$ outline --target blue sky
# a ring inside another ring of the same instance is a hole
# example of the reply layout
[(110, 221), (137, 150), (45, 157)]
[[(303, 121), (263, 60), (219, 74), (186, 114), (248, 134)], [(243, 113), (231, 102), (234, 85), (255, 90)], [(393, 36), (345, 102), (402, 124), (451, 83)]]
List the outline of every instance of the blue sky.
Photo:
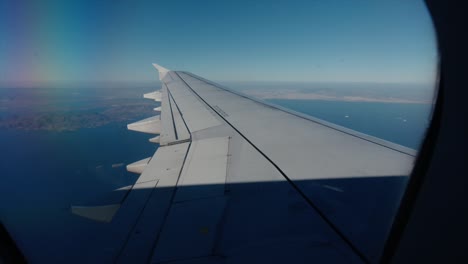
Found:
[(0, 57), (7, 58), (0, 61), (0, 85), (10, 85), (19, 84), (30, 85), (60, 82), (119, 82), (152, 81), (158, 78), (150, 63), (156, 62), (171, 69), (186, 70), (213, 80), (230, 81), (296, 81), (303, 82), (322, 81), (345, 82), (417, 82), (433, 82), (436, 70), (437, 56), (435, 37), (429, 15), (422, 1), (142, 1), (117, 1), (10, 1), (0, 3)]

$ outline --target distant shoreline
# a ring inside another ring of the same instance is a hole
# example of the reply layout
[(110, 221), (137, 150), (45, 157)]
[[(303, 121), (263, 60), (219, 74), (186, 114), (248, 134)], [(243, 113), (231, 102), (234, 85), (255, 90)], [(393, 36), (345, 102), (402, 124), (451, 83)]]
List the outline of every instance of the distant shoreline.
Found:
[(357, 102), (368, 102), (391, 103), (397, 103), (420, 104), (430, 104), (433, 102), (426, 100), (413, 100), (401, 98), (381, 98), (358, 96), (338, 96), (310, 93), (291, 92), (287, 93), (250, 91), (243, 91), (245, 94), (259, 98), (263, 100), (274, 99), (299, 100), (309, 100), (332, 101)]

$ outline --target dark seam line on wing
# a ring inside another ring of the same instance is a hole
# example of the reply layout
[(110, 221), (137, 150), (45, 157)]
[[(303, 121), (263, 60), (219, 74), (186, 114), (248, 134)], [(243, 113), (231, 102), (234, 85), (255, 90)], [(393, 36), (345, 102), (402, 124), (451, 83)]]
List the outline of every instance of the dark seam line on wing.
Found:
[(401, 153), (407, 155), (414, 157), (415, 157), (415, 155), (399, 150), (371, 140), (349, 132), (344, 131), (334, 127), (319, 122), (315, 120), (312, 120), (294, 113), (295, 112), (286, 111), (278, 107), (273, 105), (267, 104), (258, 100), (255, 100), (241, 93), (237, 93), (237, 92), (226, 89), (217, 85), (217, 84), (200, 79), (198, 76), (194, 76), (194, 75), (188, 72), (182, 72), (185, 74), (189, 75), (194, 78), (202, 82), (204, 82), (212, 85), (217, 88), (222, 89), (222, 90), (244, 98), (274, 109), (282, 111), (295, 116), (315, 123), (329, 128), (343, 133), (372, 143)]
[(170, 142), (163, 146), (168, 146), (175, 145), (183, 143), (189, 142), (192, 140), (189, 138), (187, 139), (177, 141), (171, 142)]
[[(157, 262), (157, 264), (163, 264), (178, 263), (183, 262), (187, 260), (209, 260), (209, 259), (214, 257), (217, 258), (221, 258), (221, 256), (213, 255), (202, 255), (204, 256), (191, 257), (177, 258), (169, 260)], [(197, 262), (200, 263), (204, 263), (202, 262)], [(221, 263), (225, 263), (223, 262), (218, 262)]]
[(225, 176), (223, 196), (225, 197), (226, 204), (225, 205), (219, 222), (217, 223), (216, 228), (216, 234), (213, 241), (212, 255), (215, 256), (219, 256), (222, 254), (217, 254), (217, 252), (221, 252), (220, 245), (225, 232), (223, 228), (225, 226), (222, 224), (226, 223), (227, 213), (229, 207), (229, 203), (228, 202), (229, 196), (227, 193), (228, 188), (227, 187), (229, 183), (228, 182), (228, 176), (230, 167), (231, 157), (230, 151), (231, 151), (230, 147), (232, 144), (232, 136), (228, 136), (228, 142), (227, 151)]
[(148, 259), (147, 259), (146, 263), (149, 263), (153, 257), (156, 248), (160, 238), (161, 232), (163, 232), (165, 226), (171, 209), (174, 202), (175, 197), (178, 187), (177, 188), (182, 173), (189, 153), (191, 148), (191, 143), (190, 141), (183, 161), (183, 162), (178, 175), (177, 181), (174, 187), (168, 207), (159, 231), (157, 234), (152, 247), (151, 248), (151, 254), (150, 254)]
[(195, 95), (196, 95), (209, 107), (214, 111), (228, 124), (238, 133), (253, 147), (265, 158), (279, 171), (292, 186), (308, 203), (319, 215), (335, 232), (365, 263), (370, 263), (370, 262), (363, 253), (362, 254), (359, 250), (326, 216), (302, 191), (273, 161), (256, 146), (245, 136), (236, 128), (230, 123), (226, 119), (213, 109), (213, 107), (206, 102), (176, 71), (175, 73)]
[(177, 109), (178, 110), (182, 120), (188, 132), (190, 137), (190, 142), (192, 138), (192, 134), (186, 123), (184, 118), (183, 117), (182, 110), (181, 112), (176, 101), (172, 95), (172, 94), (167, 86), (166, 84), (166, 86), (167, 90), (175, 105)]
[(166, 86), (166, 90), (168, 94), (168, 98), (170, 109), (172, 119), (173, 127), (175, 134), (175, 139), (178, 140), (178, 135), (176, 127), (174, 118), (173, 113), (171, 101), (171, 99), (167, 85), (164, 86)]
[[(173, 75), (172, 77), (170, 70), (168, 73), (167, 71), (167, 76), (168, 74), (172, 81), (173, 79), (174, 81)], [(162, 80), (161, 79), (161, 81), (162, 81)]]
[(149, 194), (145, 200), (144, 206), (143, 207), (138, 214), (129, 232), (126, 236), (124, 242), (120, 248), (120, 249), (113, 262), (115, 263), (120, 257), (126, 246), (131, 236), (139, 221), (138, 221), (141, 217), (148, 203), (148, 201), (151, 197), (159, 181), (158, 179), (158, 181), (155, 185), (151, 190)]
[(196, 201), (211, 200), (212, 198), (225, 197), (225, 196), (224, 192), (223, 194), (216, 194), (208, 195), (203, 197), (195, 198), (189, 198), (185, 200), (175, 201), (173, 202), (174, 206), (176, 204), (182, 204), (191, 202)]
[[(138, 183), (138, 182), (134, 182), (136, 183), (132, 184), (132, 187), (128, 189), (124, 196), (123, 197), (120, 201), (119, 204), (122, 205), (125, 201), (128, 196), (135, 186), (138, 184), (154, 181), (158, 181), (158, 179), (154, 179), (156, 180), (151, 180)], [(147, 164), (148, 165), (152, 158), (153, 157), (151, 157)], [(138, 179), (136, 180), (138, 181)]]
[(127, 190), (127, 191), (120, 201), (119, 204), (122, 205), (125, 201), (128, 196), (135, 185), (137, 183), (133, 184), (131, 188)]
[[(119, 204), (121, 205), (123, 204), (130, 193), (137, 184), (140, 184), (154, 181), (158, 181), (158, 179), (154, 179), (156, 180), (150, 180), (142, 182), (135, 182), (132, 186), (132, 187), (128, 189), (124, 196), (120, 201)], [(148, 165), (149, 163), (151, 161), (148, 161)]]
[(136, 185), (150, 182), (155, 181), (159, 181), (159, 179), (153, 179), (155, 180), (150, 180), (139, 182), (137, 182), (133, 185)]

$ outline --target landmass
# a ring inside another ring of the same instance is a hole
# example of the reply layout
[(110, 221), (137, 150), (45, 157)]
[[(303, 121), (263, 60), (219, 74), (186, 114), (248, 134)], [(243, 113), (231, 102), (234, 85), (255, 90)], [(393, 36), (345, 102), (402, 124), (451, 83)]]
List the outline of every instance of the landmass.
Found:
[(12, 116), (5, 117), (0, 119), (0, 128), (7, 129), (32, 130), (63, 131), (72, 131), (83, 128), (94, 128), (116, 122), (129, 121), (137, 121), (141, 116), (146, 114), (148, 116), (156, 114), (153, 110), (154, 105), (149, 106), (145, 105), (120, 105), (122, 106), (109, 107), (103, 110), (88, 112), (81, 112), (77, 111), (67, 112), (45, 112), (21, 114), (16, 114)]
[[(160, 104), (156, 102), (142, 98), (142, 94), (159, 89), (154, 87), (149, 87), (112, 89), (54, 89), (50, 88), (30, 89), (0, 89), (0, 129), (36, 130), (55, 131), (72, 131), (84, 128), (94, 128), (117, 122), (131, 122), (157, 114), (152, 110)], [(230, 83), (226, 86), (261, 99), (323, 100), (334, 101), (364, 102), (402, 103), (431, 104), (433, 97), (432, 87), (424, 86), (385, 84), (368, 84), (362, 83), (346, 84), (312, 83)]]
[(394, 103), (404, 103), (427, 104), (432, 102), (429, 100), (425, 100), (409, 99), (394, 97), (383, 97), (369, 96), (361, 95), (363, 96), (343, 95), (323, 94), (319, 93), (299, 91), (266, 91), (248, 90), (244, 90), (243, 93), (262, 99), (278, 99), (301, 100), (315, 100), (336, 101), (359, 102), (371, 102)]
[(225, 82), (225, 86), (252, 96), (262, 99), (279, 99), (302, 100), (317, 100), (336, 101), (359, 102), (405, 103), (426, 104), (432, 103), (434, 96), (434, 88), (432, 84), (416, 83), (361, 83), (357, 82), (353, 83), (322, 83), (318, 82), (306, 83), (274, 82)]
[(91, 89), (85, 89), (79, 92), (72, 90), (68, 91), (66, 90), (59, 93), (55, 90), (45, 88), (41, 89), (22, 89), (18, 90), (10, 89), (0, 89), (0, 101), (2, 105), (0, 109), (0, 129), (11, 129), (31, 131), (35, 130), (54, 131), (58, 132), (67, 131), (73, 131), (84, 128), (94, 128), (117, 122), (131, 122), (157, 114), (153, 109), (159, 105), (159, 103), (148, 99), (144, 99), (142, 95), (146, 92), (157, 89), (106, 89), (95, 91)]

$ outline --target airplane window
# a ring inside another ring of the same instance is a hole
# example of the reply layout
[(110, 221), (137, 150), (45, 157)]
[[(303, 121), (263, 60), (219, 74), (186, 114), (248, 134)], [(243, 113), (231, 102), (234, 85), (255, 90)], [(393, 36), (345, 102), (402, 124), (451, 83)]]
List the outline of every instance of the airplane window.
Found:
[[(0, 3), (0, 106), (0, 141), (1, 149), (0, 220), (28, 262), (35, 263), (83, 260), (113, 261), (133, 238), (125, 232), (135, 227), (130, 215), (115, 219), (123, 210), (141, 175), (133, 173), (143, 167), (126, 168), (130, 163), (150, 157), (163, 146), (173, 146), (204, 139), (225, 132), (242, 147), (229, 146), (229, 151), (252, 151), (278, 173), (278, 181), (301, 199), (335, 236), (326, 241), (339, 241), (362, 262), (378, 262), (428, 126), (437, 95), (438, 77), (438, 55), (436, 38), (430, 15), (423, 1), (275, 1), (231, 2), (118, 1), (59, 3), (52, 1), (24, 6), (13, 1)], [(164, 110), (171, 114), (171, 128), (175, 131), (174, 140), (165, 145), (166, 126), (154, 136), (128, 131), (127, 124), (159, 114), (161, 121)], [(226, 181), (228, 187), (236, 172), (250, 168), (259, 175), (266, 170), (258, 169), (260, 158), (244, 159), (230, 153)], [(270, 240), (276, 243), (300, 243), (306, 238), (282, 239), (290, 233), (271, 229), (275, 236), (260, 232), (243, 244), (257, 247), (255, 253)], [(214, 81), (210, 82), (183, 72), (166, 73), (159, 68), (161, 83), (152, 65), (154, 61), (172, 70), (183, 70)], [(241, 221), (234, 216), (233, 197), (220, 221)], [(238, 240), (217, 236), (220, 251)], [(273, 115), (254, 110), (258, 99), (264, 101)], [(233, 90), (225, 96), (247, 95), (223, 101), (233, 108), (221, 104), (225, 87)], [(143, 204), (150, 204), (132, 215), (144, 218), (152, 200), (148, 198)], [(286, 222), (302, 205), (288, 205)], [(141, 97), (160, 89), (163, 95), (150, 95), (151, 101)], [(209, 129), (223, 125), (223, 130), (203, 135)], [(203, 93), (219, 84), (219, 93)], [(210, 234), (210, 228), (202, 226), (197, 233)], [(112, 244), (120, 235), (125, 238), (120, 246)], [(193, 100), (206, 107), (201, 110), (193, 105)], [(237, 195), (235, 187), (224, 196)], [(250, 213), (259, 215), (263, 211), (258, 207)], [(216, 167), (213, 162), (196, 168)], [(283, 118), (275, 125), (272, 120), (277, 116)], [(261, 202), (267, 204), (271, 199), (265, 196)], [(255, 178), (246, 178), (245, 182), (255, 182)], [(188, 92), (194, 99), (184, 99)]]

